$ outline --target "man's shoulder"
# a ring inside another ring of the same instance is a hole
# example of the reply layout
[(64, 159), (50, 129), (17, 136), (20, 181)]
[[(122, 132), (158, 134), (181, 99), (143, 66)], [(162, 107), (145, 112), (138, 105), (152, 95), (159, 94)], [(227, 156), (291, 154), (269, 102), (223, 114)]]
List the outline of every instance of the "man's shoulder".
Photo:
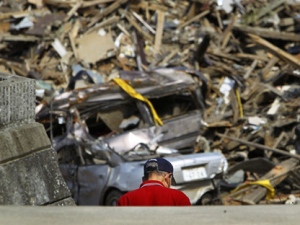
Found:
[(180, 190), (171, 188), (166, 188), (165, 191), (171, 193), (173, 195), (177, 195), (175, 196), (181, 197), (188, 198), (185, 193)]
[(180, 199), (181, 203), (184, 205), (189, 205), (191, 204), (189, 199), (185, 193), (180, 190), (175, 189), (171, 189), (170, 187), (170, 189), (173, 193), (174, 196), (175, 194), (177, 198)]
[(124, 194), (119, 198), (117, 202), (117, 206), (124, 206), (129, 204), (129, 199), (132, 194), (132, 192), (133, 192), (135, 191), (131, 191), (129, 192), (128, 192)]
[(138, 195), (142, 193), (143, 192), (142, 188), (140, 188), (133, 190), (129, 191), (121, 196), (121, 199), (123, 197), (124, 198)]
[(172, 188), (167, 188), (170, 190), (175, 193), (181, 194), (184, 195), (186, 195), (180, 190)]

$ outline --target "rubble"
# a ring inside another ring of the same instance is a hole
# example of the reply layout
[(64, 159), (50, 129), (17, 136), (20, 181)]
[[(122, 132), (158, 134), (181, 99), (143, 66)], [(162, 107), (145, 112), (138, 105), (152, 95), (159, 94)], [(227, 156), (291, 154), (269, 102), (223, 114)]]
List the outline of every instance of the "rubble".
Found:
[[(35, 79), (37, 87), (37, 120), (46, 125), (49, 136), (55, 132), (61, 134), (62, 130), (53, 130), (49, 122), (51, 118), (64, 124), (62, 111), (77, 109), (82, 120), (86, 123), (90, 115), (96, 112), (98, 105), (109, 97), (108, 91), (113, 90), (114, 95), (119, 97), (110, 102), (112, 106), (120, 104), (116, 100), (127, 96), (117, 85), (116, 78), (120, 78), (135, 88), (153, 89), (161, 98), (168, 90), (171, 81), (174, 85), (172, 91), (181, 93), (181, 87), (176, 87), (176, 82), (183, 84), (182, 80), (193, 86), (199, 85), (200, 89), (192, 94), (199, 99), (194, 109), (201, 110), (201, 128), (193, 137), (195, 141), (194, 151), (220, 151), (225, 154), (231, 166), (256, 158), (264, 158), (281, 167), (286, 161), (293, 160), (294, 164), (286, 169), (288, 173), (271, 185), (281, 185), (291, 179), (296, 184), (300, 178), (296, 176), (300, 150), (299, 137), (300, 105), (299, 14), (300, 2), (288, 0), (241, 1), (228, 1), (230, 5), (223, 1), (195, 0), (184, 1), (172, 0), (153, 1), (103, 0), (61, 0), (5, 0), (1, 2), (0, 27), (0, 71)], [(93, 135), (107, 135), (110, 131), (119, 132), (131, 126), (135, 127), (139, 126), (139, 118), (121, 115), (128, 111), (119, 106), (121, 110), (116, 114), (102, 113), (98, 118), (105, 122), (109, 129), (98, 130)], [(260, 197), (254, 200), (251, 196), (244, 204), (265, 204), (264, 191), (258, 191)], [(153, 115), (146, 102), (138, 106), (143, 107), (149, 126), (157, 125), (146, 114)], [(281, 199), (288, 200), (290, 193), (299, 198), (299, 187), (295, 185)], [(270, 178), (268, 174), (277, 169), (272, 167), (263, 174), (255, 176), (257, 180)], [(121, 128), (112, 122), (112, 118), (123, 121)], [(168, 75), (168, 82), (161, 77), (164, 72)], [(189, 112), (180, 107), (180, 115)], [(168, 118), (179, 115), (173, 112)], [(151, 96), (145, 90), (146, 99)], [(161, 67), (167, 69), (158, 71)], [(201, 138), (196, 138), (200, 134)]]

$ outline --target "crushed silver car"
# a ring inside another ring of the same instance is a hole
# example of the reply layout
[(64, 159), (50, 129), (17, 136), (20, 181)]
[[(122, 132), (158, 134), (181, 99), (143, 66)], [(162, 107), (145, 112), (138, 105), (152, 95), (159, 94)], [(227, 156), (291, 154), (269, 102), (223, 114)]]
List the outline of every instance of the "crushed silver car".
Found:
[[(74, 199), (78, 205), (114, 205), (118, 198), (123, 194), (139, 187), (142, 180), (144, 161), (158, 156), (167, 158), (174, 166), (174, 177), (178, 183), (172, 187), (184, 191), (190, 199), (192, 204), (205, 204), (211, 201), (217, 193), (218, 189), (215, 181), (223, 174), (227, 167), (227, 161), (221, 153), (194, 153), (195, 141), (200, 132), (206, 89), (205, 77), (195, 71), (184, 68), (160, 68), (149, 72), (131, 71), (120, 71), (120, 79), (128, 85), (146, 101), (141, 101), (133, 97), (123, 89), (121, 84), (115, 80), (100, 84), (65, 92), (53, 97), (49, 102), (42, 99), (36, 108), (36, 121), (43, 123), (58, 154), (60, 168), (63, 176), (73, 195)], [(162, 123), (157, 124), (157, 116)]]
[[(127, 192), (138, 188), (142, 180), (143, 172), (143, 165), (147, 159), (157, 157), (164, 157), (172, 163), (174, 167), (174, 176), (176, 183), (171, 187), (181, 190), (189, 197), (191, 204), (198, 205), (207, 204), (212, 201), (217, 193), (216, 186), (216, 182), (223, 174), (227, 167), (227, 159), (220, 153), (216, 152), (185, 154), (179, 154), (177, 150), (160, 146), (156, 141), (160, 137), (155, 137), (155, 127), (127, 132), (113, 137), (99, 139), (95, 140), (89, 136), (81, 126), (77, 126), (76, 130), (61, 138), (55, 140), (54, 146), (58, 153), (60, 169), (77, 205), (114, 205), (120, 196)], [(78, 133), (81, 133), (85, 140), (78, 138)], [(77, 132), (77, 136), (71, 135)]]
[(157, 126), (151, 109), (147, 103), (138, 100), (132, 97), (124, 91), (113, 81), (88, 87), (65, 92), (52, 97), (48, 101), (44, 99), (40, 100), (36, 108), (36, 120), (44, 125), (50, 138), (64, 134), (66, 130), (66, 124), (70, 113), (73, 109), (77, 111), (79, 115), (73, 116), (73, 121), (80, 119), (85, 123), (88, 128), (90, 134), (95, 137), (104, 136), (147, 127), (155, 126), (164, 134), (158, 142), (162, 145), (177, 149), (184, 153), (186, 149), (191, 149), (193, 145), (201, 127), (201, 118), (204, 101), (203, 94), (205, 88), (195, 81), (193, 76), (199, 77), (200, 75), (189, 75), (195, 72), (179, 69), (158, 69), (150, 72), (128, 71), (122, 71), (120, 77), (139, 93), (149, 100), (162, 122), (164, 126)]

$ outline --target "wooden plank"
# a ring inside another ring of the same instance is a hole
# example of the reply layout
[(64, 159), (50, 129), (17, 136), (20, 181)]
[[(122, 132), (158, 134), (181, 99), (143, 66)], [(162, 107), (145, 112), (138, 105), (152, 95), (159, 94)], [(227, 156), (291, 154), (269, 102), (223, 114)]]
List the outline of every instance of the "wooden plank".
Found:
[(300, 155), (298, 155), (292, 154), (284, 150), (279, 149), (275, 148), (271, 148), (267, 146), (260, 144), (244, 140), (237, 138), (232, 137), (217, 133), (217, 136), (228, 139), (232, 141), (238, 142), (246, 145), (250, 147), (254, 147), (262, 150), (266, 150), (270, 151), (283, 155), (288, 156), (292, 158), (300, 160)]
[(295, 23), (295, 19), (291, 17), (287, 17), (289, 18), (280, 18), (280, 20), (279, 25), (282, 26), (293, 26)]
[(82, 5), (82, 1), (78, 1), (67, 14), (67, 16), (64, 20), (64, 22), (68, 21), (77, 11)]
[(210, 13), (210, 11), (208, 10), (206, 10), (204, 11), (191, 19), (181, 24), (176, 28), (179, 29), (180, 29), (190, 24), (191, 23), (192, 23), (199, 20), (203, 17)]
[(130, 7), (130, 9), (137, 11), (140, 9), (145, 10), (158, 11), (158, 10), (166, 12), (167, 10), (168, 12), (168, 7), (165, 6), (160, 4), (146, 1), (141, 1), (140, 3), (135, 5), (136, 4), (131, 4)]
[(95, 31), (101, 29), (99, 28), (103, 28), (107, 26), (115, 24), (119, 21), (120, 21), (120, 17), (118, 16), (113, 16), (109, 18), (96, 25), (92, 27), (88, 30), (87, 29), (86, 33), (91, 33)]
[(73, 36), (71, 32), (69, 32), (68, 36), (70, 41), (71, 47), (75, 58), (78, 59), (79, 59), (77, 51), (75, 42), (75, 38)]
[(95, 0), (93, 1), (85, 1), (82, 3), (82, 7), (84, 8), (86, 7), (90, 7), (95, 6), (99, 4), (104, 4), (116, 1), (114, 0)]
[(220, 50), (220, 49), (215, 49), (207, 51), (208, 54), (214, 55), (218, 57), (220, 57), (226, 59), (237, 61), (237, 62), (241, 60), (238, 56), (237, 58), (236, 55), (225, 53)]
[(159, 52), (161, 47), (161, 42), (163, 34), (164, 24), (165, 13), (161, 11), (158, 11), (157, 14), (158, 15), (156, 29), (155, 42), (154, 46), (154, 50), (157, 52)]
[(44, 8), (42, 9), (31, 10), (23, 11), (14, 12), (4, 13), (0, 13), (0, 20), (8, 19), (12, 17), (15, 18), (20, 18), (32, 15), (32, 16), (35, 15), (39, 15), (44, 14), (48, 12), (50, 12)]
[[(131, 11), (132, 15), (144, 25), (152, 34), (155, 34), (156, 32), (151, 26), (142, 19), (142, 17), (141, 17), (136, 13), (133, 11)], [(158, 11), (158, 13), (160, 12), (162, 11)]]
[(267, 80), (268, 74), (269, 76), (270, 71), (272, 71), (272, 69), (280, 60), (280, 59), (276, 57), (272, 57), (261, 71), (262, 77), (263, 80)]
[(97, 15), (91, 19), (91, 21), (88, 25), (87, 27), (89, 28), (96, 24), (98, 22), (106, 16), (110, 14), (116, 10), (123, 4), (127, 2), (129, 0), (118, 0), (116, 1), (107, 7), (101, 12)]
[(118, 22), (117, 26), (126, 36), (131, 37), (131, 33), (130, 35), (129, 31), (125, 30), (127, 29), (125, 28), (120, 24)]
[(255, 60), (262, 61), (266, 62), (270, 60), (268, 59), (270, 58), (258, 55), (243, 53), (233, 53), (232, 55), (236, 57), (243, 58), (241, 59), (246, 59)]
[(166, 66), (171, 59), (178, 53), (178, 49), (173, 49), (163, 60), (163, 61), (158, 64), (161, 66)]
[[(0, 35), (0, 40), (3, 41), (12, 41), (19, 42), (17, 41), (32, 42), (39, 41), (42, 39), (34, 36), (22, 35), (12, 35), (7, 33)], [(51, 38), (48, 38), (48, 40), (51, 40)]]
[(153, 36), (152, 36), (143, 30), (136, 21), (127, 14), (125, 14), (126, 19), (131, 23), (131, 24), (140, 34), (153, 43), (154, 40)]
[(71, 1), (73, 0), (68, 1), (54, 0), (43, 0), (44, 4), (54, 5), (54, 6), (58, 7), (69, 8), (73, 6), (73, 5), (77, 3), (77, 1), (75, 0)]
[(0, 34), (8, 32), (10, 28), (10, 23), (8, 22), (1, 22), (0, 25)]
[(256, 27), (245, 26), (241, 25), (235, 24), (233, 28), (233, 30), (242, 31), (242, 32), (254, 34), (261, 37), (266, 38), (278, 39), (279, 40), (292, 41), (299, 42), (300, 40), (300, 35), (295, 33), (290, 33), (277, 31), (266, 28)]
[(221, 47), (224, 48), (227, 46), (229, 39), (232, 34), (232, 30), (238, 18), (238, 15), (236, 14), (234, 14), (231, 19), (229, 24), (226, 28), (223, 34)]
[(216, 9), (215, 12), (217, 18), (218, 24), (221, 30), (222, 29), (223, 31), (224, 25), (223, 27), (223, 22), (221, 18), (219, 10)]
[(186, 20), (188, 20), (194, 17), (195, 15), (195, 14), (197, 7), (195, 2), (193, 2), (190, 8), (185, 16)]
[(75, 39), (78, 35), (81, 23), (80, 24), (80, 20), (77, 19), (74, 24), (70, 32), (70, 35), (73, 36), (71, 37)]
[(274, 54), (278, 57), (292, 65), (298, 68), (300, 68), (300, 63), (299, 59), (298, 59), (292, 55), (284, 51), (276, 46), (265, 40), (264, 39), (257, 36), (256, 35), (248, 34), (254, 42), (265, 47)]
[(258, 60), (254, 60), (251, 65), (250, 67), (247, 71), (244, 76), (244, 79), (248, 79), (251, 74), (255, 68), (258, 62)]

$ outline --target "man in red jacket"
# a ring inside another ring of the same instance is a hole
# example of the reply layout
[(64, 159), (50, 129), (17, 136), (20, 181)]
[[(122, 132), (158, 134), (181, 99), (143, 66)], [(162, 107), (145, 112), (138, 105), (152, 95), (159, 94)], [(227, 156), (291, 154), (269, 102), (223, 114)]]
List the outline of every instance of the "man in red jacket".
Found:
[(144, 165), (144, 173), (143, 182), (140, 186), (140, 188), (133, 191), (127, 193), (120, 198), (117, 203), (117, 206), (190, 206), (191, 204), (189, 198), (181, 191), (170, 188), (172, 179), (173, 171), (173, 167), (170, 162), (163, 158), (155, 158), (147, 161)]

